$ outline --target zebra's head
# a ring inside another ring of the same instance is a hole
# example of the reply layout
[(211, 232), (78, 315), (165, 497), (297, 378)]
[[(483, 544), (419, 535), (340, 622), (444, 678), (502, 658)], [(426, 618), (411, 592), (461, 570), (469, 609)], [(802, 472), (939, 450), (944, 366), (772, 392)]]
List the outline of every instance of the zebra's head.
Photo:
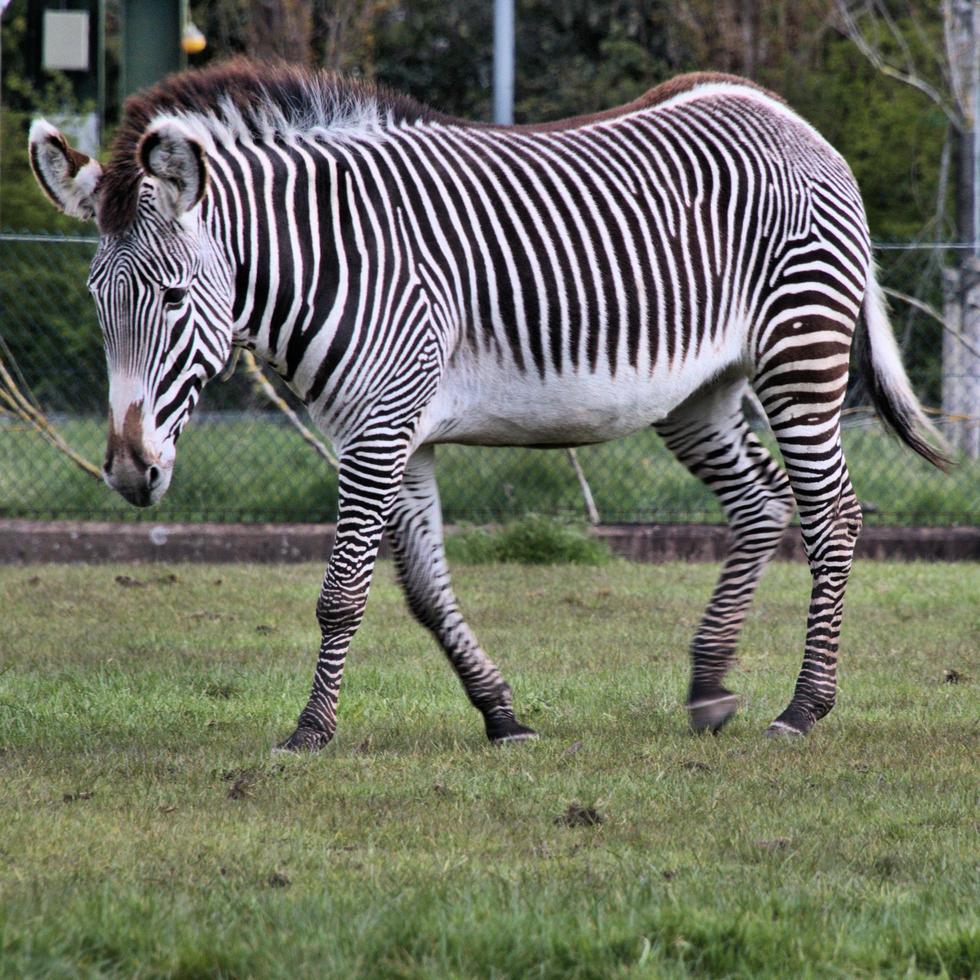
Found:
[[(66, 214), (98, 222), (101, 239), (88, 277), (103, 333), (109, 376), (109, 431), (103, 474), (108, 485), (138, 507), (158, 502), (170, 485), (176, 452), (176, 442), (206, 382), (220, 371), (231, 350), (233, 275), (205, 226), (201, 204), (209, 188), (204, 150), (179, 122), (171, 119), (149, 125), (138, 144), (135, 164), (123, 176), (128, 186), (97, 162), (72, 148), (58, 131), (42, 120), (33, 124), (29, 141), (33, 171), (46, 195)], [(121, 223), (110, 196), (121, 192), (130, 199), (129, 213)]]

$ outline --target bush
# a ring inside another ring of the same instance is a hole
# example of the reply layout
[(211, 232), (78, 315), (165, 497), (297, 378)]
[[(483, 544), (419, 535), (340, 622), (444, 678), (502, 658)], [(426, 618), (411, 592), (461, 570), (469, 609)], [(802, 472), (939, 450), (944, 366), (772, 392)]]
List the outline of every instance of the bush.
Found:
[(606, 543), (591, 536), (584, 526), (533, 514), (494, 531), (471, 529), (447, 537), (446, 548), (450, 560), (466, 564), (483, 564), (493, 562), (502, 562), (526, 564), (571, 564), (600, 565), (611, 560), (612, 555)]

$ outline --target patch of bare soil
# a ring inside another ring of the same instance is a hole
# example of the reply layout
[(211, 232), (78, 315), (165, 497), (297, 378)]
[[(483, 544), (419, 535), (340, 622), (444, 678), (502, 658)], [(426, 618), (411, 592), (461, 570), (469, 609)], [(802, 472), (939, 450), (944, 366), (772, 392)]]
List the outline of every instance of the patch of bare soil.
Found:
[(122, 574), (115, 576), (114, 582), (121, 587), (126, 588), (142, 588), (154, 585), (171, 585), (176, 584), (179, 580), (176, 574), (171, 573), (166, 575), (146, 580), (137, 579), (130, 576)]
[(595, 826), (601, 825), (604, 818), (595, 807), (582, 805), (572, 802), (566, 809), (564, 813), (555, 818), (555, 825), (570, 827)]
[(251, 767), (229, 770), (222, 772), (221, 776), (223, 780), (232, 784), (227, 793), (227, 798), (233, 800), (240, 800), (249, 798), (256, 785), (262, 780), (271, 776), (281, 775), (286, 769), (284, 764), (271, 769), (262, 769), (258, 767)]

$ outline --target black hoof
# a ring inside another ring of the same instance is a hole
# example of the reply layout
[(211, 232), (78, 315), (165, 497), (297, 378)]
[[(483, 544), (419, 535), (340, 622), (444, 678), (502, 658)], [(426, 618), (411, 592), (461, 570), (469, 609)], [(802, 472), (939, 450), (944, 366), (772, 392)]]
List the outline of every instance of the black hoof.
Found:
[(272, 752), (277, 753), (292, 753), (296, 754), (317, 752), (324, 748), (330, 740), (330, 736), (321, 730), (302, 727), (298, 727), (290, 737), (276, 747)]
[(723, 688), (719, 688), (717, 692), (704, 696), (700, 696), (688, 702), (686, 706), (689, 714), (689, 722), (691, 730), (696, 733), (703, 733), (708, 732), (717, 733), (729, 720), (735, 714), (738, 704), (737, 696)]
[(519, 723), (512, 717), (500, 717), (486, 718), (486, 734), (491, 743), (500, 744), (537, 739), (538, 735), (534, 730)]
[(794, 736), (806, 736), (815, 724), (816, 716), (810, 711), (791, 705), (769, 725), (765, 733), (767, 737)]

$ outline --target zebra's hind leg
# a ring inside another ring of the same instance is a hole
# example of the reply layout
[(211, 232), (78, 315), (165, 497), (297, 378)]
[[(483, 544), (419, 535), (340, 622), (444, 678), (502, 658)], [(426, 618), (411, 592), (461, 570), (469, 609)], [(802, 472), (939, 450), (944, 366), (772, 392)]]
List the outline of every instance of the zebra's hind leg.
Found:
[(675, 456), (719, 497), (734, 536), (715, 588), (691, 644), (692, 673), (687, 703), (690, 726), (695, 732), (718, 731), (737, 710), (737, 697), (721, 684), (734, 659), (738, 637), (761, 575), (773, 554), (794, 511), (794, 498), (785, 473), (749, 428), (742, 408), (748, 382), (741, 378), (693, 398), (655, 427)]
[(437, 639), (457, 674), (471, 702), (483, 715), (487, 736), (494, 744), (536, 738), (536, 733), (515, 718), (511, 690), (495, 665), (483, 651), (459, 610), (451, 585), (444, 549), (441, 510), (434, 470), (434, 449), (424, 445), (410, 458), (388, 525), (400, 582), (412, 613)]
[[(797, 342), (789, 354), (774, 343), (772, 356), (764, 358), (754, 383), (782, 453), (799, 512), (803, 544), (813, 578), (803, 662), (790, 705), (770, 724), (767, 735), (804, 735), (834, 706), (837, 688), (837, 654), (845, 591), (862, 520), (861, 510), (850, 481), (841, 444), (840, 414), (847, 383), (850, 334), (843, 331), (839, 322), (819, 317), (788, 319)], [(807, 329), (821, 332), (821, 343), (814, 345), (809, 359), (803, 338)], [(824, 339), (832, 329), (841, 337), (835, 346)], [(778, 329), (771, 335), (776, 342), (780, 336)]]

